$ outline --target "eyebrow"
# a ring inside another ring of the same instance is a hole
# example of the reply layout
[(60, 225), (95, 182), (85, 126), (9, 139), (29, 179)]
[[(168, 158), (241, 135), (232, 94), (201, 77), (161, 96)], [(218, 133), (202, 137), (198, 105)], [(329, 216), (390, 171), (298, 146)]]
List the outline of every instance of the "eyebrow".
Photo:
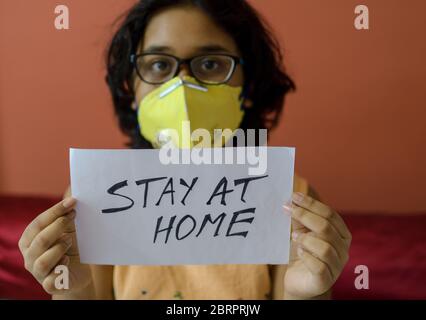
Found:
[(173, 51), (174, 50), (170, 47), (166, 46), (161, 46), (153, 45), (144, 50), (142, 50), (142, 53), (168, 53)]
[[(195, 48), (194, 53), (198, 54), (201, 53), (223, 53), (234, 54), (234, 53), (222, 46), (214, 44), (210, 45), (205, 45), (198, 47)], [(156, 45), (152, 45), (141, 52), (144, 53), (174, 53), (174, 49), (172, 47), (166, 46)]]
[(222, 46), (218, 45), (207, 45), (199, 47), (195, 50), (198, 52), (205, 53), (205, 52), (220, 53), (218, 52), (227, 53), (231, 53), (230, 50), (229, 50)]

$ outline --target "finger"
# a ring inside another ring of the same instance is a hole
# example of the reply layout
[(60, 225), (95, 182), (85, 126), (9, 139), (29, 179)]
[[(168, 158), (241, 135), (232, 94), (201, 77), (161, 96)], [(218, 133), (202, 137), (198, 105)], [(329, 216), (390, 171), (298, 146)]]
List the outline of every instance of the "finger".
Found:
[(44, 279), (52, 270), (64, 256), (67, 251), (72, 244), (72, 240), (71, 236), (67, 235), (63, 239), (41, 255), (40, 257), (35, 260), (33, 267), (33, 275), (38, 279)]
[(294, 205), (293, 212), (293, 218), (300, 222), (310, 230), (316, 233), (316, 236), (320, 238), (329, 243), (332, 243), (336, 250), (341, 260), (346, 263), (348, 259), (349, 242), (341, 237), (335, 229), (333, 225), (327, 220), (303, 208)]
[(313, 213), (305, 208), (295, 205), (293, 206), (292, 217), (298, 221), (307, 228), (322, 236), (324, 238), (333, 242), (339, 239), (343, 240), (340, 235), (332, 224), (326, 219), (318, 215)]
[[(291, 219), (291, 232), (303, 233), (307, 233), (311, 231), (308, 229), (302, 224), (296, 220), (292, 218)], [(290, 244), (290, 256), (288, 260), (293, 261), (298, 259), (298, 256), (297, 251), (298, 245), (295, 241), (291, 241)], [(285, 214), (291, 216), (292, 214), (293, 206), (290, 204), (292, 203), (288, 203), (283, 205), (283, 209)]]
[(322, 277), (325, 281), (326, 282), (331, 281), (333, 280), (332, 275), (328, 267), (324, 262), (317, 258), (307, 251), (301, 248), (298, 249), (298, 254), (304, 264), (311, 273), (318, 276)]
[(28, 248), (35, 237), (42, 230), (54, 221), (59, 217), (64, 215), (69, 212), (73, 209), (76, 203), (76, 199), (72, 198), (66, 198), (49, 209), (42, 213), (29, 224), (24, 231), (20, 239), (18, 244), (22, 253)]
[(70, 259), (68, 255), (64, 255), (60, 260), (57, 265), (57, 266), (61, 265), (66, 266), (68, 266), (70, 262)]
[(75, 217), (75, 211), (73, 210), (68, 214), (58, 218), (52, 223), (45, 228), (38, 234), (36, 236), (24, 254), (26, 261), (27, 259), (31, 270), (31, 261), (34, 261), (45, 252), (65, 233), (69, 233), (75, 231), (74, 219)]
[(73, 244), (71, 248), (68, 250), (67, 255), (72, 256), (79, 256), (79, 251), (78, 247), (77, 234), (76, 232), (73, 232), (68, 234), (71, 235)]
[[(302, 232), (309, 232), (309, 229), (308, 229), (295, 219), (291, 219), (291, 231)], [(288, 215), (292, 216), (292, 213), (293, 207), (290, 202), (289, 204), (284, 204), (283, 206), (283, 210), (286, 215)]]
[(308, 251), (315, 257), (319, 259), (327, 265), (330, 271), (333, 278), (337, 277), (340, 271), (341, 263), (337, 252), (334, 247), (330, 244), (319, 238), (315, 237), (312, 233), (304, 234), (299, 234), (295, 231), (292, 235), (293, 241), (297, 242), (304, 249)]
[(68, 266), (70, 262), (70, 258), (66, 256), (64, 256), (60, 261), (58, 264), (41, 282), (43, 289), (48, 293), (52, 295), (55, 294), (62, 294), (64, 293), (64, 289), (69, 289), (67, 288), (61, 289), (57, 286), (56, 282), (59, 276), (59, 272), (57, 271), (56, 267), (61, 265), (66, 266)]
[(294, 193), (292, 198), (295, 204), (308, 210), (315, 214), (316, 214), (330, 221), (335, 228), (343, 239), (350, 239), (351, 235), (346, 225), (340, 215), (333, 210), (333, 209), (319, 201), (313, 198), (308, 196), (301, 193)]

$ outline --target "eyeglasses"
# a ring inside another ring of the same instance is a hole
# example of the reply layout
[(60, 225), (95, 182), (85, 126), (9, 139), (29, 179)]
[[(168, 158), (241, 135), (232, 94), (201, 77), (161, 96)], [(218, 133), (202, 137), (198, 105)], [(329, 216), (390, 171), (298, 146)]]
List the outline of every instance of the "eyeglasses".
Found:
[(131, 62), (134, 66), (139, 77), (143, 81), (149, 84), (157, 85), (162, 84), (172, 79), (178, 75), (182, 65), (188, 65), (192, 76), (201, 83), (206, 84), (211, 84), (216, 85), (228, 82), (231, 78), (238, 64), (243, 64), (243, 60), (238, 57), (226, 54), (216, 54), (195, 56), (189, 59), (181, 59), (172, 55), (159, 53), (145, 53), (131, 56)]

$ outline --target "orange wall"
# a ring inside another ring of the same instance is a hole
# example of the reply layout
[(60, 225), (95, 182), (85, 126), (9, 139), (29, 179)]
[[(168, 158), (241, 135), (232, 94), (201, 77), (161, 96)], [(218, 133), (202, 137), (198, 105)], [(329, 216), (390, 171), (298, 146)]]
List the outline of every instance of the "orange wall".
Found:
[[(298, 92), (289, 97), (281, 127), (272, 136), (272, 145), (292, 145), (297, 147), (297, 171), (310, 180), (326, 202), (339, 209), (351, 210), (410, 211), (426, 210), (425, 184), (426, 178), (426, 105), (426, 18), (426, 2), (422, 0), (376, 0), (372, 1), (334, 0), (252, 0), (268, 19), (284, 45), (288, 68), (298, 85)], [(103, 80), (104, 74), (101, 57), (106, 43), (112, 34), (111, 21), (133, 1), (98, 0), (84, 1), (77, 0), (57, 1), (1, 0), (0, 8), (0, 193), (60, 194), (68, 183), (68, 147), (103, 148), (121, 148), (125, 139), (117, 129), (108, 92)], [(69, 5), (71, 30), (58, 32), (53, 26), (54, 8), (58, 3)], [(371, 30), (357, 31), (353, 28), (354, 7), (361, 3), (369, 5)]]

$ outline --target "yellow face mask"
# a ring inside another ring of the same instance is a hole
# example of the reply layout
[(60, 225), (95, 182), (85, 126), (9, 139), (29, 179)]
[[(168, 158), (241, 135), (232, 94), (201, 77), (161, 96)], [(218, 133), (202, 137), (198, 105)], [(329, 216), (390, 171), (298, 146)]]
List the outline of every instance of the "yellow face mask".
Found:
[(233, 131), (237, 129), (241, 123), (244, 113), (241, 109), (242, 101), (241, 95), (242, 87), (232, 87), (226, 84), (216, 85), (206, 85), (198, 83), (194, 78), (186, 76), (182, 79), (177, 77), (164, 84), (147, 95), (141, 102), (138, 109), (138, 118), (141, 134), (157, 148), (171, 141), (175, 147), (184, 148), (214, 146), (222, 146), (230, 136), (225, 135), (224, 139), (214, 139), (215, 129), (229, 129)]

